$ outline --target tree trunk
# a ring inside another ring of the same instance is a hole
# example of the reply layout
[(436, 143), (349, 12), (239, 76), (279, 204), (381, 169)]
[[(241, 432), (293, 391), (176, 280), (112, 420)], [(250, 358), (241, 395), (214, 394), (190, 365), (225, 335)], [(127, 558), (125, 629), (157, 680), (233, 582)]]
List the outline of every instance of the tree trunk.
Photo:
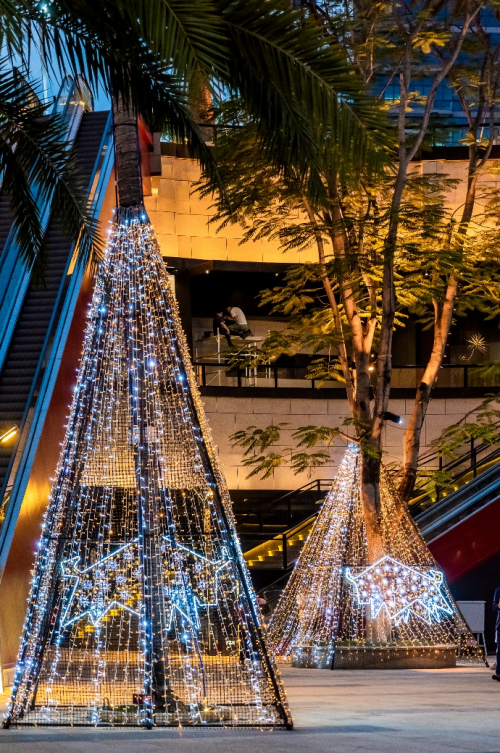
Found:
[[(442, 364), (446, 346), (452, 322), (455, 301), (457, 294), (457, 281), (454, 274), (451, 274), (449, 280), (444, 302), (440, 304), (434, 300), (435, 313), (434, 324), (434, 339), (432, 351), (419, 387), (417, 391), (411, 417), (404, 435), (404, 466), (402, 479), (398, 490), (400, 498), (407, 503), (411, 498), (416, 482), (422, 430), (433, 387)], [(477, 159), (474, 151), (470, 156), (469, 174), (466, 197), (458, 232), (458, 245), (462, 248), (471, 221), (475, 203), (478, 174), (477, 169)]]
[(120, 207), (130, 207), (143, 204), (143, 193), (141, 163), (137, 116), (132, 110), (124, 106), (123, 99), (120, 97), (113, 101), (115, 156), (115, 165), (117, 178), (118, 202)]
[(361, 455), (361, 498), (365, 522), (367, 543), (368, 561), (372, 565), (386, 553), (382, 536), (380, 516), (381, 510), (380, 485), (380, 459), (370, 457), (363, 453)]

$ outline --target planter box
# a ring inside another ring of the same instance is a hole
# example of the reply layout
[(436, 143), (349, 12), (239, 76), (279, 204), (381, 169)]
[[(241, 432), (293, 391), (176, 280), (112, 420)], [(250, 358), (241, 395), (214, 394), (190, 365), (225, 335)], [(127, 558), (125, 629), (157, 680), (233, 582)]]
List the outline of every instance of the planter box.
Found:
[(457, 647), (452, 645), (438, 645), (434, 646), (386, 646), (361, 647), (355, 646), (335, 646), (334, 669), (429, 669), (452, 668), (456, 667), (457, 655)]
[(334, 655), (331, 647), (314, 647), (306, 646), (298, 647), (292, 650), (292, 667), (320, 669), (332, 669), (332, 657), (333, 659), (333, 669), (431, 669), (452, 668), (456, 667), (457, 659), (457, 647), (452, 645), (437, 645), (429, 646), (336, 646)]
[(327, 647), (305, 646), (303, 647), (297, 647), (292, 650), (292, 667), (321, 669), (331, 669), (333, 654), (332, 646)]

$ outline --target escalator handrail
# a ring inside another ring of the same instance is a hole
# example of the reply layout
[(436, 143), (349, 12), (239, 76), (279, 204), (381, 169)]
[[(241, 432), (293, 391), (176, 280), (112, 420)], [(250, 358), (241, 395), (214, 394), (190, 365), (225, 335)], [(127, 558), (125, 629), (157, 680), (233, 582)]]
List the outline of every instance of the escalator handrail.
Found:
[(446, 524), (452, 522), (454, 518), (468, 512), (472, 514), (482, 499), (486, 505), (495, 500), (500, 495), (500, 467), (497, 465), (482, 474), (467, 485), (460, 488), (418, 515), (415, 520), (427, 541), (432, 540), (433, 534), (438, 535), (437, 530)]

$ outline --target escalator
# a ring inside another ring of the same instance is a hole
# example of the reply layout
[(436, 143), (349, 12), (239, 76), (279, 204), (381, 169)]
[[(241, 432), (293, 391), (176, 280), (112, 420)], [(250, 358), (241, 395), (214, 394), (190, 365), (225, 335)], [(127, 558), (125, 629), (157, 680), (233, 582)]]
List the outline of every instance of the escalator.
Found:
[(415, 519), (431, 551), (446, 573), (447, 581), (451, 584), (484, 562), (500, 552), (500, 538), (498, 534), (498, 523), (500, 519), (500, 467), (496, 464), (480, 474), (476, 478), (417, 515)]
[[(80, 265), (73, 265), (75, 242), (64, 234), (60, 220), (46, 208), (47, 222), (45, 234), (47, 253), (45, 282), (43, 287), (31, 285), (28, 273), (23, 269), (19, 300), (8, 315), (3, 314), (0, 328), (4, 343), (0, 364), (0, 573), (5, 563), (33, 457), (57, 373), (56, 361), (62, 354), (84, 271)], [(72, 126), (79, 168), (88, 188), (94, 214), (98, 216), (109, 180), (112, 163), (110, 112), (92, 112), (77, 101), (82, 110)], [(8, 249), (4, 238), (3, 256), (14, 251)], [(9, 280), (3, 280), (0, 266), (0, 284), (7, 285)], [(0, 216), (5, 209), (0, 197)], [(7, 233), (0, 231), (0, 244)]]

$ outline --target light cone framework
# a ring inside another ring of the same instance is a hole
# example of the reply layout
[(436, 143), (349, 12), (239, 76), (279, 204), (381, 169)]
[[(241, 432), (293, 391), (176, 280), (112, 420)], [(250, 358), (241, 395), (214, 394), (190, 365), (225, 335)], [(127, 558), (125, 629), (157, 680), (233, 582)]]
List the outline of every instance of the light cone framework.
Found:
[(378, 547), (368, 547), (361, 498), (361, 462), (357, 445), (350, 445), (292, 574), (272, 616), (269, 633), (276, 655), (285, 659), (292, 658), (297, 665), (338, 668), (369, 667), (386, 664), (413, 666), (454, 666), (457, 657), (480, 662), (474, 640), (458, 611), (444, 581), (443, 575), (424, 542), (406, 508), (400, 501), (385, 470), (381, 470), (381, 509)]
[(66, 434), (38, 549), (7, 724), (235, 725), (290, 726), (291, 720), (273, 659), (267, 652), (259, 612), (235, 532), (230, 502), (206, 425), (175, 303), (155, 235), (142, 206), (116, 212), (92, 302), (82, 358)]

